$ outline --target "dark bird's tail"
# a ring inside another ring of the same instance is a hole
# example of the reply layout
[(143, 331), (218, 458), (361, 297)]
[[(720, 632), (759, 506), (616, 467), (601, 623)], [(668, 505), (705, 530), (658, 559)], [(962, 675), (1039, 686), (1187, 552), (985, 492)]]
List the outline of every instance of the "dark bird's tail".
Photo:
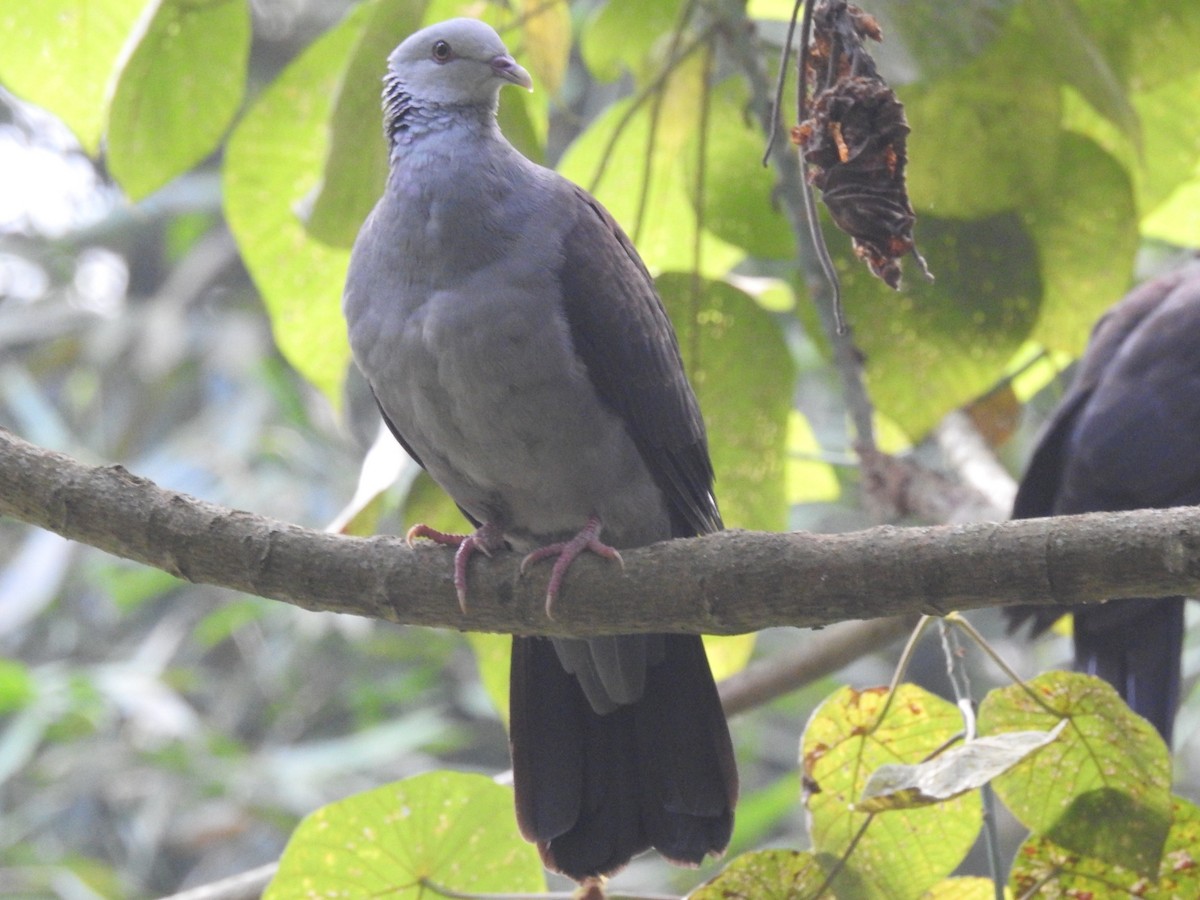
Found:
[(1181, 596), (1152, 600), (1117, 600), (1076, 610), (1074, 618), (1075, 669), (1099, 677), (1113, 685), (1132, 709), (1152, 723), (1170, 747), (1174, 720), (1179, 703), (1181, 676), (1181, 657), (1184, 629), (1184, 600)]
[(518, 822), (525, 837), (537, 844), (546, 866), (579, 881), (617, 871), (638, 853), (653, 847), (674, 863), (697, 865), (709, 854), (723, 852), (731, 835), (738, 782), (728, 730), (700, 637), (692, 635), (660, 635), (661, 655), (648, 666), (642, 698), (605, 714), (596, 714), (576, 679), (564, 669), (550, 639), (513, 637), (510, 730)]

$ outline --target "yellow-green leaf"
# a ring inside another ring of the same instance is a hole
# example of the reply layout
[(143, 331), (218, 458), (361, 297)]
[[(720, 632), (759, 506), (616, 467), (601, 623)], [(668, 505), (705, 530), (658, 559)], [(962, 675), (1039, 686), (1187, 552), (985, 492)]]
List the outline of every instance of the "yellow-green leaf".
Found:
[[(704, 68), (694, 56), (679, 66), (668, 82), (659, 106), (648, 100), (635, 109), (631, 98), (612, 104), (569, 146), (557, 169), (571, 180), (593, 192), (627, 231), (652, 273), (670, 270), (689, 271), (693, 268), (696, 218), (688, 186), (686, 167), (682, 163), (700, 124)], [(706, 232), (701, 242), (701, 270), (706, 276), (722, 277), (744, 253)]]
[(107, 129), (106, 154), (110, 171), (131, 199), (139, 200), (197, 164), (213, 151), (242, 104), (251, 34), (249, 12), (244, 0), (162, 0), (120, 74), (112, 101)]
[(442, 771), (424, 774), (353, 796), (321, 808), (304, 819), (293, 834), (280, 861), (279, 870), (265, 894), (266, 900), (287, 900), (298, 897), (356, 897), (420, 898), (438, 894), (438, 888), (468, 893), (529, 892), (546, 890), (537, 849), (522, 840), (516, 828), (511, 791), (483, 776)]
[(796, 369), (777, 323), (750, 296), (724, 282), (702, 281), (696, 286), (690, 276), (669, 272), (656, 282), (679, 338), (686, 368), (704, 415), (716, 477), (715, 489), (725, 522), (730, 527), (779, 531), (787, 525), (785, 489), (788, 421)]
[(348, 249), (331, 247), (311, 237), (300, 217), (321, 181), (328, 143), (327, 123), (344, 66), (361, 35), (371, 4), (356, 7), (347, 18), (316, 41), (274, 81), (236, 128), (228, 143), (223, 175), (225, 212), (245, 262), (266, 304), (277, 345), (291, 364), (337, 404), (350, 353), (339, 302), (350, 257)]
[(1192, 898), (1200, 895), (1200, 809), (1184, 799), (1175, 797), (1172, 804), (1173, 824), (1166, 841), (1162, 864), (1156, 874), (1147, 875), (1079, 851), (1071, 851), (1040, 835), (1031, 835), (1018, 850), (1010, 872), (1009, 886), (1014, 895), (1025, 898), (1036, 888), (1038, 897), (1069, 898), (1124, 898), (1131, 897), (1164, 898)]
[(394, 47), (421, 25), (424, 3), (411, 0), (375, 0), (369, 3), (368, 17), (340, 77), (328, 125), (329, 144), (319, 189), (305, 218), (305, 226), (311, 235), (334, 247), (351, 247), (361, 224), (383, 191), (388, 169), (388, 152), (382, 129), (380, 95), (387, 57)]
[[(688, 895), (688, 900), (795, 900), (799, 898), (817, 900), (816, 892), (825, 881), (826, 873), (812, 853), (787, 850), (766, 850), (744, 854), (731, 861), (723, 871)], [(829, 899), (834, 895), (827, 891), (819, 896)]]
[(0, 81), (15, 94), (56, 114), (75, 134), (86, 152), (96, 156), (107, 118), (112, 80), (125, 45), (144, 10), (151, 5), (143, 0), (0, 0)]
[(1019, 685), (989, 692), (978, 712), (980, 734), (1000, 734), (1013, 731), (1047, 730), (1066, 717), (1070, 723), (1055, 742), (994, 781), (996, 793), (1023, 825), (1075, 853), (1084, 853), (1147, 875), (1156, 873), (1171, 820), (1171, 766), (1167, 747), (1151, 725), (1128, 708), (1110, 685), (1099, 679), (1078, 673), (1050, 672), (1028, 683), (1028, 687), (1049, 709), (1044, 708)]
[(538, 85), (550, 95), (556, 95), (562, 86), (570, 56), (572, 39), (570, 9), (566, 0), (521, 0), (520, 9), (523, 22), (522, 29), (524, 38), (523, 47), (525, 57)]
[[(917, 763), (962, 731), (963, 723), (957, 706), (913, 685), (901, 685), (883, 721), (879, 720), (888, 696), (885, 688), (862, 691), (842, 687), (815, 711), (806, 728), (800, 748), (813, 846), (823, 859), (845, 855), (868, 815), (852, 810), (870, 773), (884, 763)], [(833, 887), (840, 896), (913, 897), (951, 873), (974, 843), (982, 821), (979, 796), (972, 792), (932, 807), (894, 810), (874, 815)]]

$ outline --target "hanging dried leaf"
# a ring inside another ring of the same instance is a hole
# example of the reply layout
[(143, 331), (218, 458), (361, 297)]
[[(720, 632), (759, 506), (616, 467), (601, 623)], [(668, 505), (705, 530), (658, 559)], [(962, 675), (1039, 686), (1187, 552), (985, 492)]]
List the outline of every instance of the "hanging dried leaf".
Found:
[(881, 41), (882, 35), (876, 19), (844, 0), (821, 0), (812, 11), (812, 38), (802, 62), (804, 80), (812, 86), (812, 102), (801, 107), (808, 113), (791, 135), (802, 149), (810, 183), (818, 189), (837, 226), (851, 236), (856, 254), (865, 261), (873, 273), (894, 289), (898, 288), (901, 273), (899, 258), (911, 252), (927, 277), (933, 278), (913, 241), (914, 214), (905, 187), (906, 141), (909, 130), (900, 101), (879, 74), (863, 40)]

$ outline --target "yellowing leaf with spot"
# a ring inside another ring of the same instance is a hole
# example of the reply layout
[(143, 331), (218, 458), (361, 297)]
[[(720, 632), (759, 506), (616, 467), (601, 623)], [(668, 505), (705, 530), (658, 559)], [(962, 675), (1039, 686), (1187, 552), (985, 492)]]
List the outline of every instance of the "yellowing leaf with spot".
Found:
[(386, 897), (399, 900), (437, 895), (439, 888), (468, 894), (545, 891), (545, 882), (537, 850), (521, 838), (516, 827), (511, 790), (481, 775), (440, 771), (424, 774), (350, 797), (321, 808), (304, 819), (289, 840), (276, 875), (265, 894), (266, 900), (282, 900), (300, 897)]
[[(801, 758), (813, 847), (822, 860), (844, 856), (868, 815), (852, 810), (870, 773), (885, 763), (919, 763), (962, 730), (961, 716), (955, 705), (913, 685), (900, 685), (881, 722), (880, 715), (888, 701), (885, 687), (861, 691), (842, 687), (813, 712), (802, 739)], [(951, 873), (974, 843), (982, 823), (979, 796), (973, 792), (931, 807), (887, 811), (874, 815), (832, 888), (838, 896), (914, 897)]]
[[(817, 889), (825, 882), (826, 872), (813, 853), (787, 850), (767, 850), (744, 854), (733, 860), (722, 872), (690, 894), (687, 900), (793, 900), (797, 898), (815, 899)], [(833, 896), (827, 891), (820, 895), (828, 900)]]
[(1166, 746), (1151, 725), (1128, 708), (1109, 684), (1081, 673), (1051, 672), (1032, 680), (1025, 689), (1020, 684), (990, 692), (979, 707), (979, 733), (996, 734), (1054, 727), (1062, 717), (1070, 722), (1057, 741), (995, 780), (996, 793), (1022, 824), (1068, 850), (1088, 854), (1148, 875), (1156, 872), (1171, 822), (1171, 762)]

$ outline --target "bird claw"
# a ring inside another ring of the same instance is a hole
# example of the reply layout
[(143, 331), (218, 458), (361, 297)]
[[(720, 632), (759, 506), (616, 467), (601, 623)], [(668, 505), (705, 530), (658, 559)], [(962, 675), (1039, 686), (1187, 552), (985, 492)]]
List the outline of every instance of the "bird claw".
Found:
[(491, 523), (485, 523), (471, 534), (455, 534), (443, 532), (423, 524), (417, 524), (411, 527), (406, 534), (406, 539), (411, 547), (417, 538), (425, 538), (442, 545), (455, 547), (453, 581), (462, 614), (468, 613), (467, 590), (467, 570), (470, 557), (477, 551), (490, 558), (495, 550), (503, 545), (503, 536), (499, 527)]
[(583, 529), (570, 540), (547, 545), (531, 552), (524, 557), (520, 566), (520, 573), (524, 576), (529, 566), (549, 557), (556, 556), (557, 560), (552, 568), (547, 590), (545, 611), (548, 618), (553, 618), (553, 607), (566, 574), (574, 560), (585, 551), (618, 562), (624, 571), (624, 562), (618, 550), (598, 540), (602, 525), (598, 516), (592, 515), (587, 521)]

